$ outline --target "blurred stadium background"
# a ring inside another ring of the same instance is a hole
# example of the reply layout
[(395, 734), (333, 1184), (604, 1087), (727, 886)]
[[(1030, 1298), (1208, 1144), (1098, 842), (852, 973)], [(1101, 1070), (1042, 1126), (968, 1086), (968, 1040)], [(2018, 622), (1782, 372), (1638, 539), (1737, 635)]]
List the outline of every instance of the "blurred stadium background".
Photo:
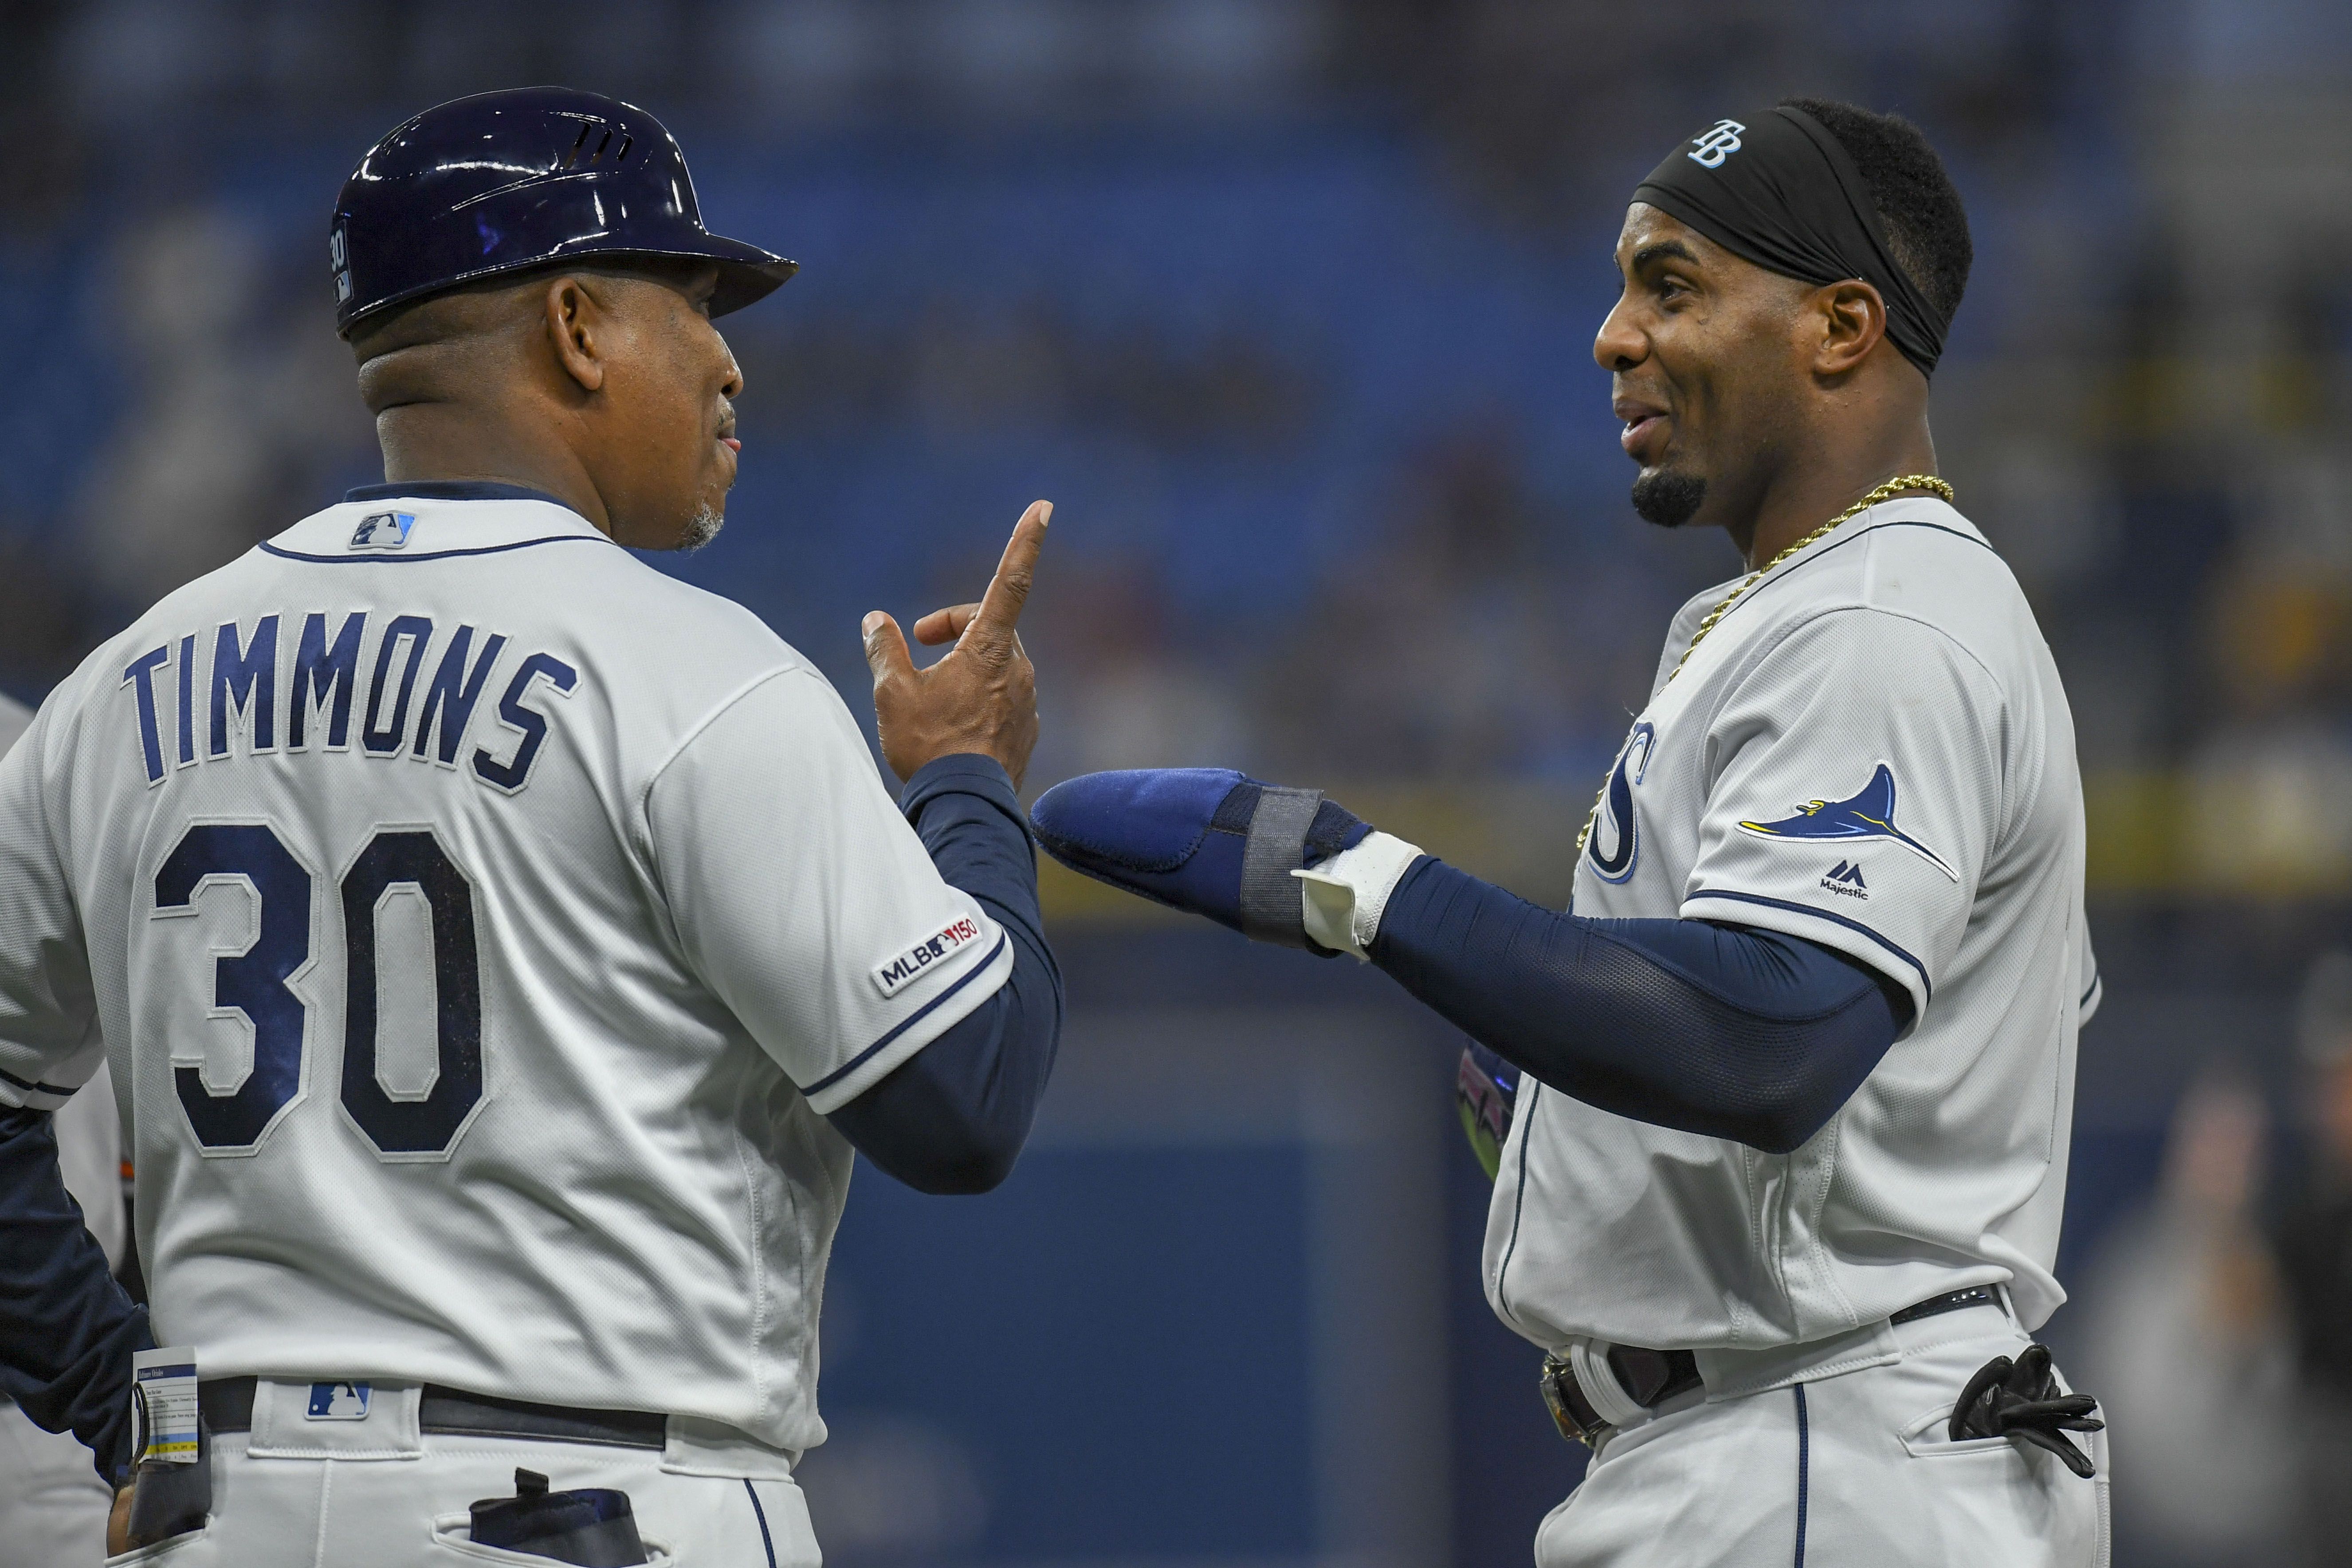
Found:
[[(2093, 916), (2109, 999), (2084, 1041), (2058, 1343), (2116, 1416), (2122, 1565), (2347, 1559), (2352, 1472), (2351, 977), (2352, 763), (2352, 9), (2338, 0), (612, 0), (595, 6), (478, 0), (11, 0), (0, 5), (0, 683), (31, 699), (152, 598), (378, 473), (327, 291), (325, 216), (356, 153), (405, 114), (458, 92), (556, 79), (640, 101), (680, 133), (712, 221), (804, 263), (789, 289), (724, 326), (746, 370), (743, 478), (717, 544), (668, 568), (754, 607), (863, 704), (857, 617), (968, 597), (1033, 495), (1059, 505), (1031, 624), (1046, 726), (1031, 787), (1094, 767), (1224, 762), (1327, 788), (1370, 816), (1534, 898), (1562, 899), (1574, 829), (1645, 685), (1671, 606), (1736, 566), (1720, 536), (1671, 537), (1634, 521), (1590, 339), (1613, 292), (1608, 252), (1630, 186), (1677, 137), (1746, 103), (1809, 91), (1908, 113), (1938, 142), (1970, 205), (1979, 260), (1936, 390), (1945, 472), (2029, 587), (2069, 684), (2090, 789)], [(1577, 1469), (1534, 1397), (1535, 1354), (1492, 1321), (1475, 1282), (1486, 1185), (1452, 1127), (1452, 1041), (1374, 975), (1156, 921), (1142, 905), (1056, 879), (1048, 909), (1069, 975), (1073, 1026), (1039, 1142), (999, 1194), (941, 1202), (863, 1176), (841, 1238), (824, 1344), (834, 1441), (804, 1470), (830, 1561), (844, 1567), (1339, 1568), (1516, 1563)]]

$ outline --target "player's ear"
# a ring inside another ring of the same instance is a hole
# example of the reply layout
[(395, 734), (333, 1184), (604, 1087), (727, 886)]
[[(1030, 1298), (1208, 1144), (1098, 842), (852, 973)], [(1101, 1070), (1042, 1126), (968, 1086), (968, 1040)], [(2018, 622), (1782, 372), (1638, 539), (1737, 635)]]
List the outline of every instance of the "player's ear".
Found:
[(583, 278), (565, 274), (549, 281), (542, 299), (544, 323), (554, 355), (562, 369), (586, 392), (596, 392), (604, 385), (605, 371), (602, 336), (609, 322), (608, 311)]
[(1809, 333), (1817, 334), (1812, 366), (1816, 374), (1837, 377), (1857, 368), (1885, 334), (1886, 310), (1883, 298), (1873, 285), (1860, 280), (1848, 280), (1815, 289), (1811, 302)]

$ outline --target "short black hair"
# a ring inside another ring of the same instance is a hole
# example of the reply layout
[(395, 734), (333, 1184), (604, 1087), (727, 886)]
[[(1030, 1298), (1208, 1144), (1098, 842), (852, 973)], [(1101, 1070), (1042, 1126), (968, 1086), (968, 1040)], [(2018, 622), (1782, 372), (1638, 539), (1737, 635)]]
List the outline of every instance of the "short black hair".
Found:
[(1938, 154), (1917, 126), (1898, 115), (1879, 113), (1837, 100), (1791, 97), (1780, 106), (1798, 110), (1819, 122), (1847, 151), (1865, 182), (1899, 266), (1947, 322), (1951, 321), (1964, 293), (1974, 254), (1964, 205)]
[[(356, 345), (369, 340), (380, 342), (404, 321), (440, 302), (460, 296), (499, 292), (545, 281), (564, 274), (632, 278), (674, 287), (709, 263), (698, 257), (621, 252), (595, 252), (496, 272), (446, 286), (373, 310), (348, 324), (345, 340)], [(411, 346), (426, 339), (405, 335), (394, 347)]]

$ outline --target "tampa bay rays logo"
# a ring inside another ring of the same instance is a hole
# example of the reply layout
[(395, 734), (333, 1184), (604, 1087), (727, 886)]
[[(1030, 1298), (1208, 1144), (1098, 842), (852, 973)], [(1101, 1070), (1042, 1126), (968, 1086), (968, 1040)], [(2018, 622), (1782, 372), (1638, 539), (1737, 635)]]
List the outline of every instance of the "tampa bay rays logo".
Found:
[(1710, 169), (1720, 167), (1728, 155), (1740, 150), (1743, 144), (1740, 138), (1748, 127), (1740, 122), (1727, 118), (1719, 121), (1702, 137), (1694, 140), (1695, 150), (1686, 154), (1692, 161)]
[(1890, 767), (1882, 761), (1867, 784), (1857, 794), (1840, 801), (1815, 800), (1798, 807), (1795, 816), (1771, 822), (1740, 821), (1739, 829), (1759, 837), (1780, 840), (1828, 841), (1885, 840), (1895, 842), (1921, 857), (1955, 882), (1960, 879), (1954, 868), (1923, 844), (1895, 826), (1896, 785)]
[(1605, 881), (1620, 885), (1631, 878), (1638, 857), (1639, 829), (1632, 790), (1642, 782), (1655, 744), (1656, 733), (1654, 724), (1644, 721), (1634, 726), (1615, 763), (1605, 785), (1587, 848), (1595, 872)]

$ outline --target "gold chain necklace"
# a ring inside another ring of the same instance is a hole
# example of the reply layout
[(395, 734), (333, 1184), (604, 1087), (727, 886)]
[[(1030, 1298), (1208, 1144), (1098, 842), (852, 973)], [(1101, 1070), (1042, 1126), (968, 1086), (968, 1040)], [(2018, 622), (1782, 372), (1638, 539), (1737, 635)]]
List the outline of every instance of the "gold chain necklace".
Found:
[[(1700, 621), (1690, 644), (1667, 678), (1669, 684), (1730, 608), (1765, 576), (1791, 557), (1872, 508), (1907, 491), (1926, 491), (1950, 504), (1956, 500), (1952, 485), (1932, 475), (1906, 475), (1889, 479), (1822, 524), (1786, 546), (1742, 581)], [(1577, 839), (1576, 855), (1580, 858), (1595, 824), (1607, 790), (1607, 779)]]

